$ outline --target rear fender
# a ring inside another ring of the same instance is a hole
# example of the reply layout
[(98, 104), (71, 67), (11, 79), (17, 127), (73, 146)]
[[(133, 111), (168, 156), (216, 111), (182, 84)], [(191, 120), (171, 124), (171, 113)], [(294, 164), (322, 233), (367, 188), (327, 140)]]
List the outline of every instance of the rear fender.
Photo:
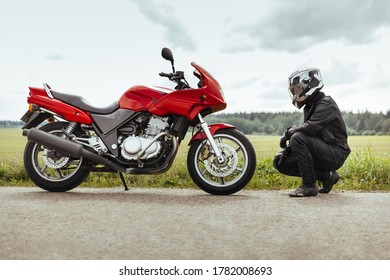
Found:
[[(214, 136), (217, 131), (224, 129), (233, 129), (236, 127), (234, 126), (229, 124), (219, 123), (215, 123), (217, 124), (213, 124), (209, 125), (209, 129), (212, 136)], [(206, 139), (206, 138), (205, 134), (200, 131), (198, 131), (191, 139), (188, 145), (190, 145), (196, 140), (202, 140)]]
[(38, 126), (40, 124), (52, 116), (51, 114), (47, 113), (40, 113), (36, 111), (32, 112), (28, 111), (27, 112), (22, 118), (22, 119), (25, 123), (22, 129), (27, 129)]

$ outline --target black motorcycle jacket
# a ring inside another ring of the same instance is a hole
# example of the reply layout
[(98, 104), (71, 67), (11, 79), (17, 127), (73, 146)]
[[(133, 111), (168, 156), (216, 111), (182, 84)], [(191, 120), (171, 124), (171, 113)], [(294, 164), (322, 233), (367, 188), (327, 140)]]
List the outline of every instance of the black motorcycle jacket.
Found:
[(300, 126), (291, 128), (289, 132), (289, 138), (296, 132), (302, 132), (308, 135), (318, 137), (320, 138), (329, 144), (343, 144), (347, 145), (347, 130), (339, 109), (335, 101), (329, 96), (325, 96), (324, 92), (318, 92), (309, 103), (306, 104), (304, 108), (304, 123)]

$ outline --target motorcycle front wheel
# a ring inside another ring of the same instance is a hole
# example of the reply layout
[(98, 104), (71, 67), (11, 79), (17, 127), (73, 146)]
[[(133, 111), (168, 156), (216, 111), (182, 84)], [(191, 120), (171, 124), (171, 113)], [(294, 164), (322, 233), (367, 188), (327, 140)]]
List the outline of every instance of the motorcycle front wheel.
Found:
[(254, 149), (249, 140), (241, 133), (235, 129), (225, 129), (216, 132), (213, 137), (219, 150), (224, 158), (223, 162), (219, 163), (215, 154), (208, 140), (197, 140), (192, 143), (187, 156), (187, 165), (190, 175), (193, 180), (200, 188), (208, 193), (215, 195), (228, 195), (239, 191), (245, 187), (251, 179), (255, 171), (256, 165), (256, 157)]
[[(27, 142), (24, 153), (24, 163), (26, 171), (31, 180), (38, 186), (43, 189), (52, 192), (64, 192), (73, 189), (82, 183), (89, 175), (90, 171), (88, 162), (82, 157), (78, 158), (70, 157), (57, 152), (54, 150), (39, 144), (31, 142)], [(69, 123), (63, 122), (55, 122), (43, 125), (40, 129), (56, 136), (65, 138), (64, 131), (67, 127)], [(77, 137), (81, 137), (84, 132), (78, 128), (73, 132)]]

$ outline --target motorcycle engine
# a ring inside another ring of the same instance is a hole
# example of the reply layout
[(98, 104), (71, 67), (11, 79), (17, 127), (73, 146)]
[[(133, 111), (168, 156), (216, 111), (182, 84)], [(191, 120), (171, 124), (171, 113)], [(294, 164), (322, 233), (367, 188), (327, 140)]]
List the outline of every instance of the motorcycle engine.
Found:
[[(122, 139), (121, 148), (121, 156), (128, 160), (136, 160), (138, 155), (141, 151), (146, 150), (141, 159), (146, 159), (151, 158), (156, 156), (160, 153), (162, 146), (159, 141), (153, 141), (154, 137), (165, 130), (169, 125), (168, 118), (163, 118), (155, 116), (151, 116), (147, 124), (144, 129), (140, 129), (141, 133), (137, 134), (133, 134)], [(139, 119), (135, 121), (142, 124), (144, 120), (143, 117), (139, 117)]]

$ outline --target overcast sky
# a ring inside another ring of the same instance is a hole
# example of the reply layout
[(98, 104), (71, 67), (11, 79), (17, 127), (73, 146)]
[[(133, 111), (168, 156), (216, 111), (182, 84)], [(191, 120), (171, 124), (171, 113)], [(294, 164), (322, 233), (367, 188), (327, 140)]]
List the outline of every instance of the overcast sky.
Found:
[(136, 84), (174, 86), (157, 74), (162, 71), (168, 72), (171, 65), (160, 57), (162, 47), (170, 47), (174, 53), (177, 70), (184, 70), (190, 83), (195, 87), (196, 81), (192, 74), (191, 61), (196, 61), (214, 75), (224, 90), (228, 105), (226, 112), (285, 111), (297, 110), (291, 103), (287, 91), (287, 78), (295, 70), (308, 67), (320, 68), (324, 81), (324, 92), (334, 98), (342, 110), (384, 112), (390, 109), (390, 1), (382, 0), (247, 0), (233, 1), (211, 0), (68, 0), (64, 1), (38, 0), (0, 0), (0, 120), (8, 119), (17, 120), (27, 109), (28, 86), (41, 87), (44, 81), (57, 91), (80, 95), (95, 105), (103, 105), (117, 99), (130, 87)]

